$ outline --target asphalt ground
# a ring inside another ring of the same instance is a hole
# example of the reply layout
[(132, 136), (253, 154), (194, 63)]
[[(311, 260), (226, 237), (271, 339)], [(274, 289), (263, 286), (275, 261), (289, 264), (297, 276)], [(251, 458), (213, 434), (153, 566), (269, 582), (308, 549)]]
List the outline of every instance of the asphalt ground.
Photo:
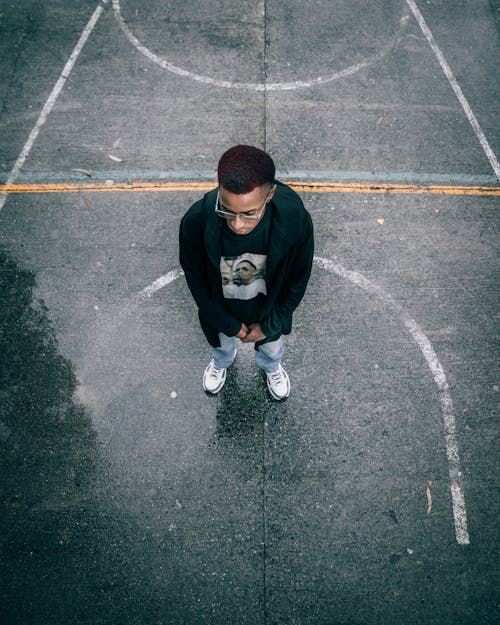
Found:
[[(1, 460), (0, 622), (7, 624), (315, 624), (364, 625), (402, 623), (469, 624), (498, 622), (498, 197), (499, 3), (484, 1), (264, 2), (124, 0), (100, 4), (88, 0), (0, 1), (0, 100)], [(273, 155), (282, 179), (296, 184), (315, 224), (317, 254), (310, 284), (287, 341), (284, 363), (293, 383), (290, 398), (280, 404), (269, 399), (250, 346), (242, 346), (222, 394), (211, 399), (202, 392), (201, 376), (210, 354), (197, 323), (196, 311), (178, 265), (177, 229), (182, 214), (213, 183), (219, 154), (235, 143), (259, 144)]]

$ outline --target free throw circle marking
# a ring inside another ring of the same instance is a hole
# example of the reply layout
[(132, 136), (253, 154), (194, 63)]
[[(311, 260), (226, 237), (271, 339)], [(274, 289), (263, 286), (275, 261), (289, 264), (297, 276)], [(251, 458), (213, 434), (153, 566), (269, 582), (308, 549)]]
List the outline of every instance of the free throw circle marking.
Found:
[[(395, 312), (418, 346), (428, 365), (438, 389), (439, 398), (442, 412), (449, 472), (456, 540), (460, 545), (468, 545), (470, 541), (467, 526), (467, 517), (463, 490), (458, 446), (456, 434), (456, 426), (451, 395), (444, 370), (434, 350), (430, 341), (413, 318), (387, 293), (380, 287), (359, 273), (347, 269), (340, 264), (332, 260), (316, 256), (314, 260), (317, 266), (348, 280), (370, 294), (374, 295)], [(150, 285), (144, 288), (137, 296), (137, 304), (151, 297), (157, 292), (183, 275), (182, 270), (173, 270), (157, 279)]]
[(284, 91), (311, 87), (324, 84), (352, 75), (382, 59), (394, 46), (400, 37), (401, 30), (405, 28), (408, 21), (408, 15), (404, 14), (399, 21), (400, 29), (394, 38), (379, 52), (358, 63), (349, 66), (344, 69), (325, 76), (320, 76), (307, 81), (302, 80), (287, 82), (243, 82), (222, 80), (192, 72), (176, 65), (152, 51), (140, 42), (138, 38), (134, 35), (124, 20), (121, 10), (120, 0), (113, 0), (113, 8), (116, 19), (127, 38), (138, 51), (151, 61), (163, 68), (175, 74), (195, 81), (213, 86), (232, 89), (240, 89), (258, 91)]

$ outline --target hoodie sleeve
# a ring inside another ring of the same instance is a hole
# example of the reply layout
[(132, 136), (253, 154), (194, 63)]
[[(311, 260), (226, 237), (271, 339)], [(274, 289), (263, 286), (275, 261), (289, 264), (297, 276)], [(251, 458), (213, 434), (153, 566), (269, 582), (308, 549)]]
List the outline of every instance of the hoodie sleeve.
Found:
[(310, 215), (306, 213), (306, 219), (302, 234), (292, 249), (286, 269), (286, 275), (275, 305), (266, 319), (261, 322), (261, 328), (266, 337), (274, 336), (278, 334), (287, 334), (291, 331), (292, 315), (304, 296), (311, 272), (314, 252), (314, 240), (313, 225)]
[(213, 294), (214, 275), (209, 275), (210, 265), (204, 244), (204, 239), (202, 213), (202, 199), (185, 214), (180, 224), (179, 239), (180, 263), (183, 269), (189, 289), (198, 307), (200, 320), (204, 323), (229, 336), (235, 336), (241, 328), (241, 323), (226, 311), (216, 299)]

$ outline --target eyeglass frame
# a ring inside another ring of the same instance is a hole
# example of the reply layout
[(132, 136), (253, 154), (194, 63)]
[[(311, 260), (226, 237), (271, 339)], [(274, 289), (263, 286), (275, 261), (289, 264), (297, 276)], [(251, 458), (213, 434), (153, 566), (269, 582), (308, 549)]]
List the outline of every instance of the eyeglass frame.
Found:
[(260, 219), (266, 207), (268, 200), (269, 195), (273, 189), (277, 185), (272, 184), (265, 197), (264, 203), (257, 215), (246, 215), (245, 212), (239, 213), (235, 213), (224, 211), (218, 208), (219, 204), (220, 192), (220, 188), (218, 188), (216, 199), (215, 208), (214, 210), (215, 214), (227, 221), (233, 221), (239, 216), (242, 220), (255, 221)]

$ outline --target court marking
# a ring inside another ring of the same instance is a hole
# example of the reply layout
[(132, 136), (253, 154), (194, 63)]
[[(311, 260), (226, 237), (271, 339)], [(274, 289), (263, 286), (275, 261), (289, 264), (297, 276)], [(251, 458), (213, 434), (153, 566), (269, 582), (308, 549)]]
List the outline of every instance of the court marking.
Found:
[(375, 295), (395, 312), (417, 344), (427, 363), (437, 386), (442, 412), (449, 472), (456, 541), (461, 545), (469, 545), (470, 541), (467, 525), (467, 517), (463, 487), (458, 444), (456, 434), (456, 426), (451, 395), (444, 370), (434, 350), (430, 341), (416, 322), (400, 304), (379, 286), (366, 278), (360, 273), (346, 269), (342, 265), (331, 260), (315, 256), (315, 261), (317, 265), (350, 281), (369, 293)]
[[(487, 196), (500, 196), (500, 186), (454, 185), (421, 184), (399, 183), (375, 183), (308, 181), (286, 180), (286, 184), (296, 191), (308, 193), (353, 193), (384, 194)], [(7, 194), (52, 193), (98, 193), (121, 192), (172, 192), (209, 191), (217, 186), (216, 180), (208, 181), (173, 181), (119, 182), (110, 180), (102, 182), (48, 183), (7, 183), (0, 186), (0, 193)]]
[[(444, 431), (450, 481), (450, 487), (456, 542), (461, 545), (470, 545), (470, 540), (467, 524), (467, 516), (461, 470), (456, 426), (451, 395), (444, 370), (430, 341), (417, 323), (401, 305), (389, 294), (379, 286), (358, 272), (346, 269), (343, 265), (329, 259), (315, 256), (314, 261), (317, 266), (325, 270), (351, 282), (368, 293), (374, 295), (396, 313), (399, 318), (418, 346), (430, 370), (438, 389), (438, 395), (442, 411)], [(160, 290), (185, 274), (182, 270), (178, 269), (169, 272), (156, 280), (150, 285), (144, 288), (136, 297), (136, 305), (147, 300)]]
[[(327, 259), (315, 257), (316, 264), (349, 280), (365, 290), (376, 295), (396, 311), (419, 347), (426, 360), (438, 387), (444, 422), (447, 454), (450, 476), (456, 539), (459, 544), (469, 544), (465, 503), (461, 481), (458, 446), (456, 436), (456, 427), (451, 396), (445, 374), (429, 340), (408, 313), (378, 286), (372, 283), (359, 273), (346, 270), (342, 266)], [(83, 48), (99, 19), (108, 0), (101, 0), (87, 24), (44, 105), (40, 114), (8, 177), (5, 185), (0, 188), (0, 211), (3, 207), (8, 194), (23, 186), (14, 184), (19, 173), (68, 78)], [(413, 0), (406, 0), (450, 83), (496, 174), (500, 178), (500, 166), (476, 118), (462, 92), (421, 13)], [(290, 89), (328, 82), (337, 78), (349, 75), (382, 57), (380, 53), (369, 60), (346, 69), (329, 77), (321, 77), (307, 83), (298, 82), (290, 83), (227, 83), (218, 85), (261, 90), (277, 90)], [(161, 277), (139, 294), (139, 301), (143, 301), (181, 276), (182, 271), (174, 271)], [(323, 193), (327, 187), (331, 190), (339, 190), (338, 183), (328, 183), (302, 183), (308, 187), (301, 190), (311, 191), (320, 189)], [(118, 190), (113, 183), (98, 190)], [(119, 6), (119, 0), (113, 0), (113, 7)], [(191, 73), (182, 71), (181, 75), (188, 75), (192, 77)], [(213, 79), (206, 79), (211, 84), (217, 84)], [(407, 185), (409, 194), (413, 185)], [(375, 189), (380, 189), (385, 185), (377, 185)], [(77, 191), (82, 190), (82, 185), (78, 185)], [(126, 26), (121, 18), (122, 28)], [(368, 192), (378, 192), (372, 188)], [(387, 188), (379, 192), (389, 192)], [(419, 189), (417, 192), (430, 192)], [(193, 190), (192, 186), (187, 190)]]
[(137, 295), (137, 300), (139, 303), (153, 296), (156, 292), (160, 290), (172, 282), (184, 275), (184, 273), (181, 269), (177, 269), (171, 271), (157, 279), (150, 285), (141, 290), (138, 296)]
[[(121, 13), (120, 0), (113, 0), (113, 8), (115, 16), (123, 32), (132, 45), (149, 60), (163, 68), (177, 75), (199, 82), (218, 87), (237, 89), (246, 89), (258, 91), (274, 91), (307, 88), (328, 83), (355, 73), (382, 59), (393, 48), (393, 42), (377, 54), (362, 62), (326, 77), (321, 77), (308, 81), (296, 81), (279, 83), (243, 83), (216, 79), (185, 70), (171, 63), (162, 57), (154, 53), (141, 43), (127, 26)], [(415, 18), (460, 104), (496, 176), (500, 179), (500, 165), (478, 121), (462, 91), (448, 63), (414, 0), (405, 0)], [(404, 14), (400, 20), (400, 28), (405, 27), (408, 18)]]
[(450, 67), (435, 40), (422, 14), (418, 8), (414, 0), (406, 0), (419, 25), (455, 94), (461, 105), (463, 110), (493, 169), (497, 177), (500, 178), (500, 165), (497, 158), (490, 145), (478, 121), (462, 91)]
[[(84, 46), (100, 17), (108, 0), (102, 0), (95, 10), (80, 36), (78, 41), (43, 107), (41, 112), (22, 149), (8, 177), (6, 186), (12, 184), (16, 179), (20, 171), (32, 149), (41, 129), (45, 123), (65, 84)], [(9, 192), (0, 187), (0, 211), (3, 209)]]
[(257, 92), (295, 90), (302, 88), (307, 88), (328, 83), (354, 74), (377, 62), (387, 55), (394, 46), (394, 42), (400, 37), (399, 32), (406, 27), (409, 16), (404, 14), (399, 20), (400, 30), (383, 50), (359, 63), (353, 65), (327, 76), (321, 76), (311, 80), (305, 81), (278, 82), (270, 83), (249, 83), (221, 80), (191, 72), (175, 65), (153, 52), (139, 41), (128, 27), (122, 15), (119, 0), (113, 0), (114, 13), (120, 27), (131, 44), (142, 54), (152, 62), (176, 75), (190, 79), (194, 81), (222, 88), (252, 90)]
[[(164, 185), (154, 183), (130, 183), (126, 185), (117, 185), (112, 181), (106, 181), (106, 186), (100, 187), (93, 184), (74, 186), (56, 186), (48, 184), (14, 184), (20, 175), (21, 169), (77, 60), (79, 55), (109, 0), (102, 0), (89, 20), (42, 110), (5, 183), (0, 184), (0, 211), (2, 211), (9, 193), (25, 193), (92, 192), (112, 190), (117, 191), (186, 191), (208, 189), (203, 186), (196, 186), (196, 182), (180, 187)], [(318, 176), (314, 175), (314, 183), (309, 180), (304, 182), (290, 181), (291, 185), (297, 190), (305, 192), (382, 193), (469, 195), (498, 195), (498, 188), (486, 185), (433, 185), (426, 183), (409, 185), (381, 183), (374, 185), (354, 183), (343, 185), (335, 179), (328, 181), (320, 174), (321, 184), (316, 183)], [(464, 109), (498, 178), (500, 171), (496, 157), (489, 145), (475, 117), (451, 71), (414, 1), (406, 0), (429, 42)], [(392, 174), (392, 178), (400, 176), (415, 180), (416, 174), (409, 174)], [(348, 177), (359, 179), (360, 174), (352, 173)], [(450, 176), (450, 180), (459, 180), (462, 176)], [(364, 177), (369, 178), (376, 175), (367, 173)], [(340, 172), (340, 178), (345, 180), (345, 176)], [(407, 22), (406, 16), (399, 22)], [(113, 7), (117, 1), (120, 9), (118, 0), (113, 0)], [(434, 175), (427, 175), (430, 181)], [(265, 87), (272, 88), (272, 84)]]

